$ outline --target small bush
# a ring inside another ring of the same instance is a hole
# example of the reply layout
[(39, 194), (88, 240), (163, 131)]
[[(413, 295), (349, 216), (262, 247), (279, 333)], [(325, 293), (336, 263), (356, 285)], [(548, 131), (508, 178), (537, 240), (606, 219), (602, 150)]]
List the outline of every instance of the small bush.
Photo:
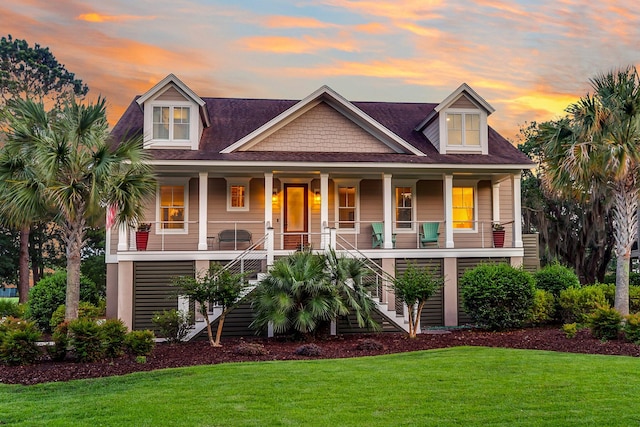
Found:
[(640, 286), (629, 286), (629, 302), (630, 308), (629, 306), (630, 313), (636, 313), (640, 312)]
[[(100, 305), (96, 306), (88, 302), (80, 301), (78, 309), (78, 318), (91, 319), (96, 319), (105, 315), (105, 310), (104, 306)], [(64, 304), (58, 307), (54, 312), (51, 317), (50, 324), (51, 329), (54, 330), (61, 323), (65, 320), (65, 312), (66, 308)]]
[(119, 319), (107, 319), (101, 326), (101, 331), (105, 356), (111, 358), (121, 357), (124, 354), (125, 340), (127, 333), (127, 329), (123, 322)]
[(0, 318), (4, 317), (8, 317), (21, 318), (24, 316), (24, 307), (16, 302), (9, 299), (4, 298), (0, 298)]
[(246, 343), (244, 342), (237, 345), (234, 349), (234, 353), (239, 355), (250, 356), (259, 356), (268, 354), (268, 352), (264, 346), (264, 345), (257, 343)]
[(569, 288), (561, 291), (558, 299), (558, 303), (560, 307), (560, 315), (563, 323), (588, 323), (590, 314), (599, 306), (606, 306), (607, 302), (603, 289), (598, 285), (593, 285), (580, 288)]
[(562, 326), (562, 330), (565, 334), (567, 338), (574, 338), (576, 335), (578, 330), (577, 323), (567, 323)]
[(555, 314), (555, 299), (552, 293), (541, 289), (536, 289), (532, 306), (528, 315), (527, 322), (528, 323), (536, 325), (544, 324), (553, 321)]
[(625, 317), (626, 321), (623, 327), (624, 336), (627, 341), (640, 345), (640, 313), (634, 313), (636, 314), (631, 314)]
[(135, 330), (128, 333), (125, 338), (125, 346), (128, 352), (136, 356), (146, 356), (150, 354), (155, 345), (155, 336), (153, 332), (149, 330)]
[(617, 310), (608, 306), (599, 306), (589, 315), (589, 323), (592, 335), (598, 339), (607, 340), (617, 339), (622, 326), (621, 324), (623, 317)]
[(103, 340), (101, 327), (95, 320), (80, 318), (72, 320), (68, 323), (69, 337), (69, 346), (72, 350), (78, 362), (92, 362), (100, 360), (104, 358), (105, 350)]
[(534, 281), (531, 275), (523, 270), (512, 267), (505, 263), (500, 264), (482, 264), (465, 272), (460, 282), (461, 292), (464, 308), (478, 326), (496, 330), (519, 327), (526, 320), (533, 303), (535, 291)]
[(377, 341), (373, 339), (363, 339), (357, 344), (356, 349), (362, 351), (379, 351), (384, 349), (384, 345), (378, 341)]
[(55, 329), (52, 334), (53, 346), (48, 347), (47, 349), (50, 356), (54, 361), (61, 361), (65, 359), (68, 349), (69, 344), (68, 333), (68, 322), (61, 322)]
[(0, 318), (0, 361), (8, 365), (26, 365), (35, 362), (41, 353), (37, 345), (37, 342), (41, 335), (34, 322), (31, 322), (11, 317)]
[(533, 275), (536, 282), (536, 288), (551, 292), (556, 298), (561, 291), (570, 287), (579, 287), (580, 285), (579, 279), (573, 270), (556, 262), (546, 266), (539, 270)]
[(153, 313), (152, 322), (160, 331), (160, 336), (166, 338), (167, 342), (172, 343), (178, 343), (183, 341), (187, 336), (192, 326), (189, 324), (190, 320), (190, 314), (174, 309)]
[(312, 343), (310, 344), (305, 344), (296, 348), (295, 353), (295, 354), (304, 356), (313, 357), (320, 356), (322, 353), (322, 349), (317, 345)]
[[(55, 273), (42, 279), (30, 290), (27, 308), (27, 316), (36, 322), (37, 326), (44, 331), (51, 331), (50, 321), (53, 313), (59, 306), (65, 304), (67, 273), (63, 270)], [(97, 304), (99, 303), (99, 294), (94, 283), (81, 275), (80, 296), (80, 300)]]

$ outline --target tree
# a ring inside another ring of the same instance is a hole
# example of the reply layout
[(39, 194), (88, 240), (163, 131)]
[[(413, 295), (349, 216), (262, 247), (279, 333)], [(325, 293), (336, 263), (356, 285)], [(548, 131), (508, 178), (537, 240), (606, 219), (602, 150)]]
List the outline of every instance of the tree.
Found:
[[(25, 40), (14, 39), (10, 36), (0, 38), (0, 111), (12, 100), (21, 99), (36, 99), (42, 101), (46, 98), (59, 104), (70, 95), (83, 96), (88, 92), (88, 87), (72, 73), (59, 63), (48, 48), (43, 48), (37, 44), (31, 48)], [(45, 212), (36, 212), (33, 219), (19, 212), (16, 218), (9, 218), (5, 219), (14, 227), (20, 230), (19, 269), (19, 282), (18, 286), (20, 302), (24, 303), (27, 299), (29, 286), (29, 238), (31, 224), (41, 218)], [(1, 200), (2, 204), (12, 203), (12, 200)]]
[[(173, 279), (172, 285), (177, 287), (179, 294), (195, 301), (199, 306), (200, 312), (205, 319), (209, 341), (212, 347), (221, 347), (220, 340), (226, 315), (236, 306), (243, 291), (246, 287), (245, 278), (246, 274), (242, 273), (233, 273), (218, 264), (213, 264), (207, 272), (196, 277), (182, 276)], [(219, 319), (215, 340), (213, 337), (211, 326), (208, 315), (208, 308), (209, 304), (219, 306), (223, 309)]]
[(396, 296), (407, 306), (409, 314), (409, 337), (414, 339), (417, 335), (417, 330), (422, 311), (427, 300), (434, 295), (437, 290), (443, 287), (444, 283), (444, 279), (435, 275), (428, 267), (421, 268), (409, 263), (403, 274), (395, 278), (393, 284), (393, 288)]
[(143, 214), (142, 201), (155, 193), (155, 181), (143, 150), (140, 137), (116, 144), (110, 141), (104, 99), (87, 105), (79, 103), (73, 98), (61, 107), (46, 111), (42, 103), (20, 100), (14, 103), (6, 117), (8, 125), (8, 142), (0, 156), (0, 181), (8, 182), (4, 195), (13, 202), (3, 207), (8, 216), (29, 218), (43, 206), (56, 213), (55, 219), (61, 230), (66, 251), (67, 267), (66, 320), (77, 318), (79, 297), (81, 254), (85, 244), (86, 226), (101, 222), (107, 205), (118, 206), (116, 223), (133, 225)]
[(615, 308), (623, 315), (629, 314), (629, 274), (631, 247), (637, 235), (638, 181), (640, 154), (640, 79), (634, 66), (597, 76), (591, 80), (593, 94), (588, 94), (567, 108), (568, 116), (556, 122), (547, 124), (540, 129), (545, 140), (545, 158), (544, 175), (551, 189), (561, 192), (571, 191), (575, 197), (585, 200), (604, 189), (611, 191), (612, 205), (613, 236), (615, 241), (616, 279)]

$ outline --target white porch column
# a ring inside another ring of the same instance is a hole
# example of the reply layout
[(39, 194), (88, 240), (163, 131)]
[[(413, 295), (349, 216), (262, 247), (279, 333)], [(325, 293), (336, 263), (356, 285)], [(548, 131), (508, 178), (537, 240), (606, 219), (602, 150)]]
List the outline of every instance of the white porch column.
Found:
[(326, 230), (329, 226), (329, 213), (329, 199), (328, 190), (329, 192), (328, 177), (329, 175), (326, 173), (320, 173), (320, 189), (321, 195), (320, 218), (321, 240), (321, 249), (326, 249), (327, 245), (327, 237), (325, 233)]
[(492, 223), (500, 223), (500, 182), (493, 182), (492, 185)]
[(124, 251), (128, 250), (127, 233), (127, 228), (128, 228), (126, 224), (120, 224), (118, 228), (118, 241), (117, 250), (120, 251)]
[(266, 230), (266, 234), (267, 236), (265, 244), (265, 248), (267, 252), (267, 267), (273, 266), (274, 260), (274, 241), (275, 235), (273, 227), (268, 226)]
[(521, 173), (517, 173), (512, 175), (513, 191), (513, 238), (513, 246), (516, 248), (523, 248), (522, 233), (522, 225), (521, 202)]
[(133, 309), (134, 293), (133, 295), (134, 267), (132, 261), (120, 261), (118, 264), (118, 287), (117, 318), (123, 321), (126, 327), (131, 330), (133, 326)]
[(383, 247), (386, 249), (393, 249), (392, 232), (393, 219), (392, 210), (393, 209), (392, 202), (392, 174), (383, 174), (383, 209), (384, 231), (384, 240)]
[(207, 242), (208, 222), (208, 172), (199, 172), (199, 219), (198, 250), (207, 250), (208, 248)]
[(444, 200), (445, 228), (445, 248), (454, 248), (453, 231), (453, 220), (452, 197), (453, 179), (453, 175), (447, 174), (443, 176), (443, 182), (444, 190), (443, 188)]

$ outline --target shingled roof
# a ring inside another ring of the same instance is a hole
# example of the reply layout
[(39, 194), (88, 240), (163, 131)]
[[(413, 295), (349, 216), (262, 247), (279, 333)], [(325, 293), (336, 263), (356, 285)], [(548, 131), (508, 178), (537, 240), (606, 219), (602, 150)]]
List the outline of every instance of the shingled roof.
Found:
[[(159, 160), (204, 160), (253, 161), (340, 162), (442, 164), (497, 165), (532, 165), (531, 160), (517, 149), (508, 141), (490, 127), (488, 135), (488, 155), (474, 154), (440, 154), (427, 138), (415, 129), (434, 109), (438, 104), (432, 103), (356, 102), (351, 103), (427, 156), (418, 156), (411, 154), (387, 153), (288, 152), (240, 151), (225, 154), (220, 152), (296, 104), (296, 100), (241, 99), (233, 98), (201, 98), (205, 101), (210, 117), (211, 126), (204, 129), (198, 150), (179, 150), (173, 149), (151, 150), (152, 158)], [(141, 108), (136, 102), (137, 97), (131, 103), (112, 131), (112, 136), (117, 143), (128, 136), (141, 135), (143, 131), (143, 113)]]

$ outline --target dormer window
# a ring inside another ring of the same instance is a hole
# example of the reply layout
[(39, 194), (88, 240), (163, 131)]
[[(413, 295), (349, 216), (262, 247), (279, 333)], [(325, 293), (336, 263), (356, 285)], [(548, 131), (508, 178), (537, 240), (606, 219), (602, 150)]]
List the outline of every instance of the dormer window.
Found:
[(450, 146), (457, 146), (480, 147), (480, 114), (476, 113), (448, 113), (446, 119), (447, 124), (448, 144)]
[(189, 140), (190, 129), (190, 107), (174, 106), (153, 106), (153, 140)]

